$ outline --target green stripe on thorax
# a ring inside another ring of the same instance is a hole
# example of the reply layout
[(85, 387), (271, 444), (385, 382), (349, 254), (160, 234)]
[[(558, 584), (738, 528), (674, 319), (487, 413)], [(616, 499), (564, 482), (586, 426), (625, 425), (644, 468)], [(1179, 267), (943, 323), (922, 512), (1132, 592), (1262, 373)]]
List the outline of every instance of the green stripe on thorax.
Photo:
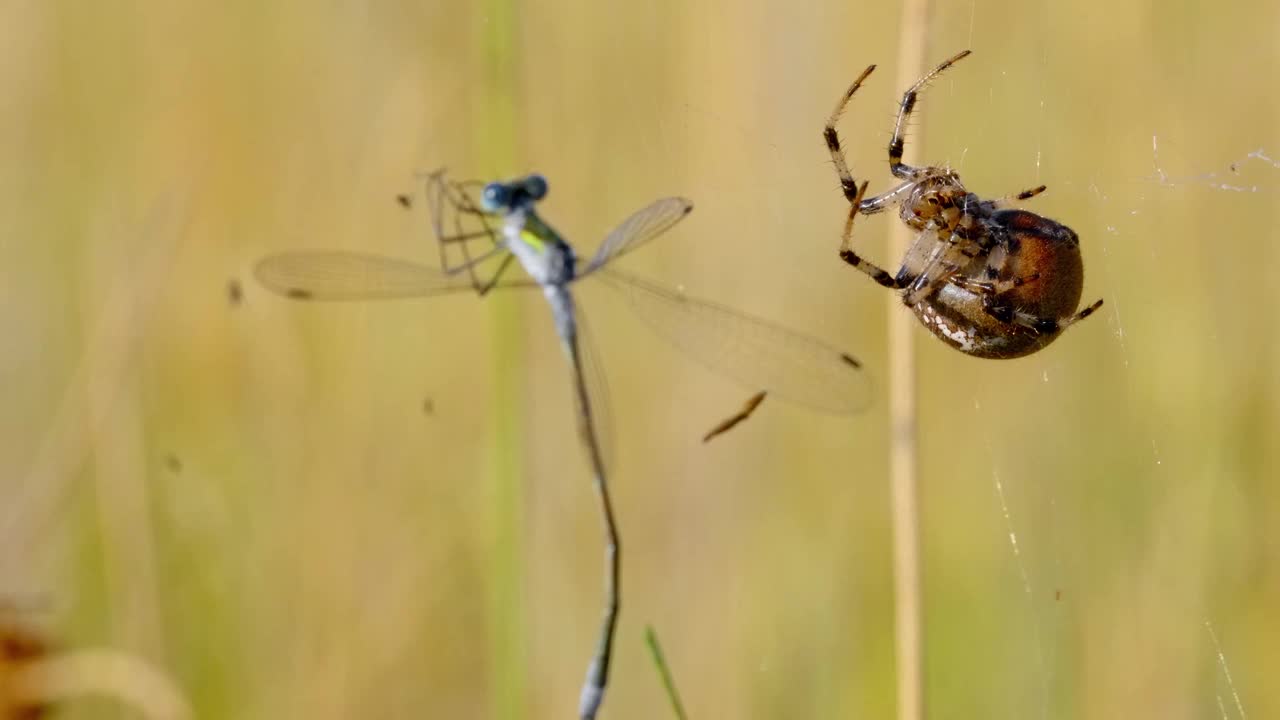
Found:
[(521, 238), (531, 247), (540, 253), (545, 253), (548, 245), (567, 245), (561, 236), (547, 224), (531, 209), (526, 209), (524, 223), (521, 232)]

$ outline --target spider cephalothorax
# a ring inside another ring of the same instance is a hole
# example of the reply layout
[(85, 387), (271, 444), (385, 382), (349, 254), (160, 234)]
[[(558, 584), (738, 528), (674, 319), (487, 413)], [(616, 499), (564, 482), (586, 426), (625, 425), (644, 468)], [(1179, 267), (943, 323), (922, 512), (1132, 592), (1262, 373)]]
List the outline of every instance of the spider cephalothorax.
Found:
[[(848, 102), (876, 66), (867, 67), (844, 94), (824, 127), (824, 137), (849, 205), (839, 256), (884, 286), (902, 293), (904, 302), (930, 331), (953, 347), (968, 354), (988, 358), (1014, 358), (1030, 354), (1049, 344), (1068, 326), (1092, 314), (1103, 303), (1100, 299), (1077, 313), (1083, 282), (1083, 268), (1077, 233), (1058, 222), (1008, 205), (1041, 194), (1045, 185), (995, 200), (984, 200), (965, 189), (957, 173), (945, 167), (910, 167), (902, 162), (905, 125), (925, 84), (970, 52), (966, 50), (949, 59), (915, 83), (903, 96), (889, 150), (890, 171), (902, 181), (897, 187), (875, 197), (865, 198), (868, 183), (857, 184), (848, 168), (835, 127)], [(851, 248), (852, 227), (857, 214), (875, 214), (897, 204), (901, 221), (919, 233), (895, 276), (857, 255)]]

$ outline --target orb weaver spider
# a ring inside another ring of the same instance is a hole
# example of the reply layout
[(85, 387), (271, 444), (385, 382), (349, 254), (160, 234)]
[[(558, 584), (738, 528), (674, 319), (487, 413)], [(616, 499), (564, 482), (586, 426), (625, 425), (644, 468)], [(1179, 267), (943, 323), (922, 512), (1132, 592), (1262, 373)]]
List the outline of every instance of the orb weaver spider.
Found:
[[(932, 79), (972, 52), (966, 49), (942, 63), (915, 83), (902, 97), (888, 151), (890, 171), (901, 183), (878, 196), (866, 197), (867, 181), (859, 185), (851, 174), (835, 127), (851, 99), (876, 66), (868, 66), (842, 96), (825, 125), (823, 135), (849, 206), (839, 252), (843, 260), (885, 287), (898, 292), (926, 328), (956, 350), (981, 358), (1017, 358), (1044, 348), (1070, 326), (1094, 313), (1104, 302), (1100, 299), (1077, 313), (1083, 285), (1083, 266), (1077, 234), (1063, 224), (1028, 211), (1008, 207), (1011, 203), (1036, 197), (1047, 188), (1043, 185), (995, 200), (983, 200), (965, 188), (956, 172), (943, 166), (912, 167), (903, 162), (905, 128), (921, 91)], [(901, 221), (919, 233), (895, 276), (856, 254), (850, 244), (856, 215), (877, 213), (897, 205)]]

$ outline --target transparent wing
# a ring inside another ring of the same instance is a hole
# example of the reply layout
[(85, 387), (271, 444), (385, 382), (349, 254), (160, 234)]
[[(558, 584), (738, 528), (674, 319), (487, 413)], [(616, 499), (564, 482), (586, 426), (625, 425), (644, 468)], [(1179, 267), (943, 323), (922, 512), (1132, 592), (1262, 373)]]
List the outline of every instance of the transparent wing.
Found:
[(683, 295), (646, 280), (610, 269), (599, 274), (606, 283), (625, 295), (634, 311), (662, 336), (682, 351), (711, 369), (737, 381), (752, 390), (766, 390), (771, 394), (815, 409), (838, 414), (851, 414), (866, 408), (870, 400), (870, 382), (857, 360), (833, 347), (816, 339), (720, 305)]
[(269, 255), (255, 266), (254, 275), (263, 286), (276, 293), (294, 299), (334, 301), (412, 298), (471, 289), (475, 287), (468, 273), (450, 275), (434, 268), (395, 258), (340, 251), (299, 251)]
[(661, 199), (638, 211), (629, 217), (605, 237), (593, 257), (579, 275), (585, 275), (598, 269), (610, 261), (660, 235), (682, 219), (693, 209), (692, 203), (686, 199), (677, 197)]

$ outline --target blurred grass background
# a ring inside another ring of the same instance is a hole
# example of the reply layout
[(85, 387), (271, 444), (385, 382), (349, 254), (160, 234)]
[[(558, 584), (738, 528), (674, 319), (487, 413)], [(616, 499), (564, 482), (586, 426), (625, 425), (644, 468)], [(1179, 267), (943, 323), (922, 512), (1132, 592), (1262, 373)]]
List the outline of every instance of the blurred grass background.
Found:
[[(333, 247), (432, 259), (425, 216), (396, 206), (417, 171), (447, 165), (458, 175), (494, 179), (538, 169), (552, 181), (545, 215), (583, 248), (653, 197), (686, 194), (698, 208), (675, 232), (627, 260), (628, 268), (847, 346), (879, 381), (885, 377), (883, 291), (834, 257), (845, 208), (819, 134), (836, 97), (867, 63), (881, 64), (840, 128), (855, 172), (886, 188), (885, 146), (901, 89), (892, 85), (898, 15), (896, 4), (654, 2), (96, 3), (14, 1), (0, 6), (0, 318), (4, 399), (0, 406), (0, 594), (49, 598), (39, 618), (66, 646), (113, 645), (167, 668), (202, 717), (570, 717), (595, 634), (602, 586), (598, 519), (572, 423), (567, 374), (539, 295), (308, 307), (264, 293), (247, 273), (256, 257), (288, 248)], [(1104, 310), (1034, 357), (1006, 363), (968, 359), (919, 332), (927, 702), (933, 717), (1237, 718), (1233, 690), (1250, 717), (1276, 717), (1280, 627), (1280, 372), (1275, 205), (1280, 186), (1278, 5), (1253, 1), (1222, 6), (976, 1), (936, 6), (927, 64), (970, 46), (976, 53), (935, 84), (920, 106), (922, 157), (958, 168), (970, 189), (989, 197), (1047, 183), (1032, 207), (1081, 233), (1088, 299), (1105, 297)], [(883, 400), (858, 418), (829, 418), (770, 400), (749, 422), (705, 447), (698, 437), (749, 394), (670, 349), (617, 303), (582, 289), (611, 381), (617, 499), (626, 552), (620, 637), (605, 717), (663, 717), (668, 710), (641, 641), (644, 623), (655, 623), (693, 717), (891, 717), (894, 691)], [(880, 262), (890, 217), (860, 221), (856, 242)], [(126, 716), (104, 701), (67, 704), (63, 717)], [(229, 302), (229, 281), (243, 284), (242, 303)]]

